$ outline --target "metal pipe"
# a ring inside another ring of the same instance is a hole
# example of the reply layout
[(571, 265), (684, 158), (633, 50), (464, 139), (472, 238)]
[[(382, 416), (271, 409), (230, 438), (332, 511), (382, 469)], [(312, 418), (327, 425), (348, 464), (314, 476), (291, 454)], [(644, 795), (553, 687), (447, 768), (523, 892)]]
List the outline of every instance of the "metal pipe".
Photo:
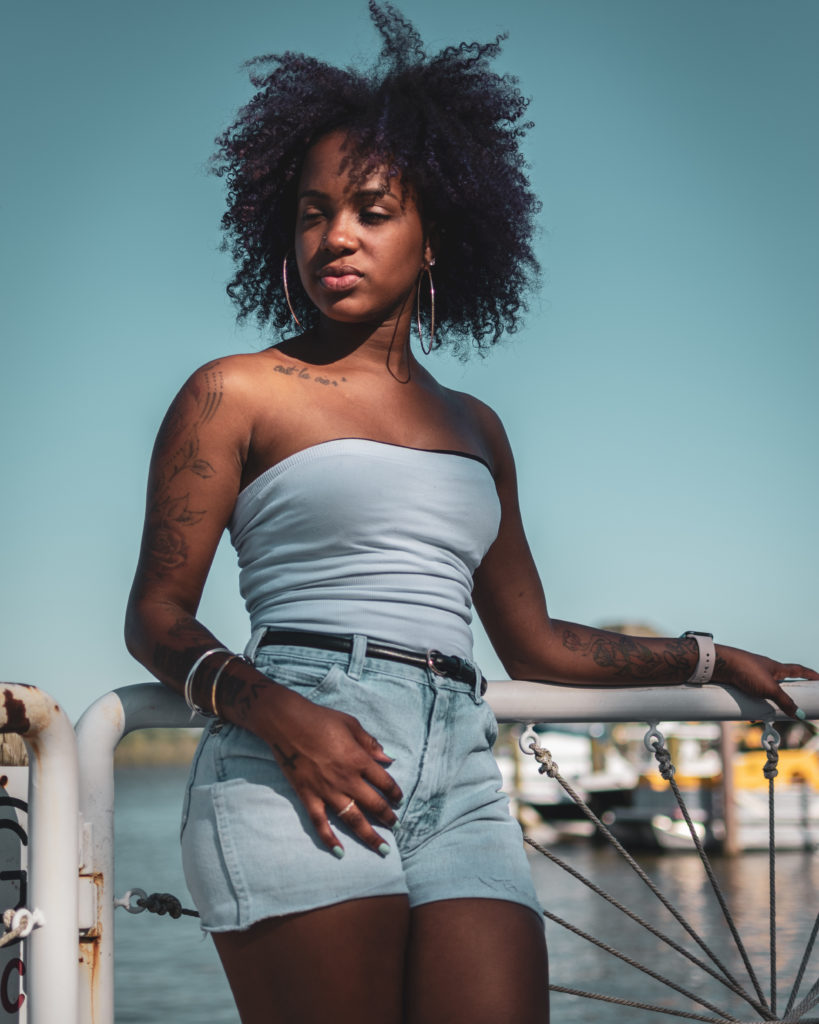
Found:
[(76, 740), (69, 718), (52, 697), (35, 687), (22, 684), (0, 683), (0, 732), (13, 732), (22, 736), (29, 753), (28, 860), (29, 910), (39, 909), (44, 916), (44, 925), (34, 930), (26, 940), (25, 978), (27, 1021), (31, 1024), (78, 1024), (78, 980), (75, 957), (78, 912), (77, 867), (79, 856), (78, 803), (78, 769)]
[[(732, 687), (717, 685), (697, 686), (675, 685), (604, 687), (506, 680), (489, 682), (486, 697), (499, 720), (505, 722), (573, 722), (728, 721), (788, 720), (786, 716), (770, 702), (750, 697)], [(784, 683), (784, 688), (811, 720), (819, 718), (819, 682), (796, 681)]]
[(93, 886), (96, 906), (93, 927), (80, 937), (80, 1011), (82, 1024), (114, 1024), (114, 753), (119, 742), (128, 733), (138, 728), (203, 726), (204, 720), (192, 714), (179, 696), (158, 683), (146, 683), (121, 688), (104, 695), (85, 711), (76, 726), (79, 756), (80, 813), (84, 832), (82, 875)]

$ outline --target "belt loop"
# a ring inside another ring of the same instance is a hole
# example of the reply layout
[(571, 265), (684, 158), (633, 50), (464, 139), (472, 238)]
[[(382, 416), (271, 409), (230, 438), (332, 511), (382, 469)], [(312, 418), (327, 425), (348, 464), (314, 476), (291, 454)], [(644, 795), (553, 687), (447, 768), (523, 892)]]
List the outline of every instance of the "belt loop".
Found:
[(267, 631), (267, 627), (263, 625), (254, 629), (249, 640), (244, 649), (244, 657), (248, 659), (251, 663), (255, 663), (255, 655), (260, 642)]
[(359, 680), (363, 667), (363, 663), (366, 656), (366, 651), (368, 639), (366, 635), (355, 634), (352, 638), (352, 649), (346, 675), (355, 680)]
[(473, 692), (473, 699), (476, 704), (481, 704), (483, 701), (483, 694), (485, 691), (485, 684), (483, 676), (479, 667), (473, 662), (469, 662), (475, 672), (475, 684)]

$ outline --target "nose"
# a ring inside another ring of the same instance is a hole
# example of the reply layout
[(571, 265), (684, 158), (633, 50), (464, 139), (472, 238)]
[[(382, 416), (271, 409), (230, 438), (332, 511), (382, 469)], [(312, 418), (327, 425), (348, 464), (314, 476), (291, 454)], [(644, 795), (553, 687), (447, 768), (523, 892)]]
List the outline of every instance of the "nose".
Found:
[(355, 225), (352, 217), (344, 212), (340, 212), (329, 220), (321, 241), (322, 249), (335, 255), (354, 251), (357, 247)]

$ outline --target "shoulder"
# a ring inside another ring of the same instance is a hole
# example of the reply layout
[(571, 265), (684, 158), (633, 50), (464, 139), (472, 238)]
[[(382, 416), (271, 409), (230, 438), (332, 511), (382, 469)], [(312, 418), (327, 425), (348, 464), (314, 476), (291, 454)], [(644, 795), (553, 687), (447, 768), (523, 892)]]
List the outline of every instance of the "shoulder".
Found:
[(176, 404), (196, 407), (204, 419), (211, 420), (219, 411), (223, 414), (229, 410), (233, 416), (243, 412), (250, 413), (262, 398), (268, 398), (282, 376), (276, 370), (284, 360), (275, 349), (270, 348), (254, 353), (231, 354), (211, 360), (195, 369), (183, 384), (177, 395)]
[(468, 393), (447, 389), (451, 401), (455, 404), (468, 427), (474, 434), (489, 457), (489, 462), (496, 478), (513, 467), (513, 457), (507, 434), (499, 415), (485, 402)]

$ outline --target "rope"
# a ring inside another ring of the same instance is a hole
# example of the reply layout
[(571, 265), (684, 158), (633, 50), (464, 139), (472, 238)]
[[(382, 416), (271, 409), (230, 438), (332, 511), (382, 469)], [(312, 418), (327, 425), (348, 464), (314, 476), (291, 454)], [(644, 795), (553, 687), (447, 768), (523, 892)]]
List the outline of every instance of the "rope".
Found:
[(619, 959), (691, 1000), (718, 1014), (720, 1023), (727, 1021), (740, 1024), (737, 1018), (720, 1009), (702, 997), (698, 996), (667, 978), (642, 964), (599, 939), (573, 925), (549, 911), (543, 910), (544, 916), (582, 938), (590, 942), (611, 955)]
[(138, 888), (129, 889), (122, 897), (114, 900), (115, 908), (120, 907), (132, 914), (138, 914), (146, 911), (163, 916), (167, 915), (176, 920), (182, 916), (199, 917), (199, 913), (194, 910), (183, 908), (178, 898), (168, 893), (153, 893), (149, 895), (143, 890)]
[(0, 937), (0, 948), (10, 944), (19, 939), (28, 937), (35, 928), (41, 926), (46, 922), (40, 910), (29, 911), (27, 908), (11, 909), (4, 910), (2, 917), (3, 924), (6, 930)]
[(724, 1024), (724, 1017), (716, 1018), (644, 1003), (552, 984), (549, 985), (550, 991), (562, 993), (605, 1002), (664, 1014), (686, 1019), (705, 1022), (709, 1024)]
[(785, 1010), (784, 1019), (787, 1020), (804, 976), (804, 973), (819, 931), (819, 914), (816, 919), (807, 944), (788, 1003)]
[[(718, 957), (637, 863), (564, 778), (560, 775), (559, 767), (552, 757), (549, 751), (539, 746), (535, 738), (529, 743), (529, 747), (541, 766), (539, 771), (556, 780), (564, 790), (645, 884), (660, 901), (666, 909), (719, 969), (736, 989), (742, 990), (742, 986)], [(762, 995), (761, 1002), (766, 1009), (763, 1015), (770, 1019), (766, 1001)]]
[(136, 905), (151, 913), (161, 916), (167, 915), (176, 920), (182, 916), (199, 917), (199, 913), (194, 910), (183, 908), (178, 898), (168, 893), (153, 893), (146, 897), (137, 899)]
[[(525, 835), (524, 841), (567, 873), (584, 884), (596, 894), (686, 958), (692, 963), (745, 1001), (764, 1018), (768, 1012), (740, 988), (736, 987), (709, 965), (665, 934), (643, 919), (562, 859), (530, 837)], [(817, 919), (817, 930), (819, 930), (819, 919)]]
[[(650, 732), (648, 741), (653, 749), (661, 775), (668, 783), (674, 794), (719, 905), (761, 1004), (767, 1008), (768, 1005), (728, 906), (693, 823), (681, 792), (673, 776), (675, 771), (669, 751), (664, 747), (664, 737), (654, 726)], [(771, 1013), (775, 1019), (775, 1006), (771, 1004)]]
[(793, 1010), (790, 1015), (786, 1016), (785, 1020), (790, 1021), (801, 1020), (802, 1015), (818, 1003), (819, 1003), (819, 981), (816, 981), (807, 994), (803, 999)]
[(769, 872), (770, 918), (769, 928), (770, 948), (771, 1010), (776, 1013), (777, 991), (776, 905), (775, 858), (775, 823), (774, 780), (778, 773), (778, 748), (780, 740), (779, 735), (770, 722), (766, 722), (761, 741), (767, 753), (766, 762), (762, 771), (768, 782), (769, 838)]

